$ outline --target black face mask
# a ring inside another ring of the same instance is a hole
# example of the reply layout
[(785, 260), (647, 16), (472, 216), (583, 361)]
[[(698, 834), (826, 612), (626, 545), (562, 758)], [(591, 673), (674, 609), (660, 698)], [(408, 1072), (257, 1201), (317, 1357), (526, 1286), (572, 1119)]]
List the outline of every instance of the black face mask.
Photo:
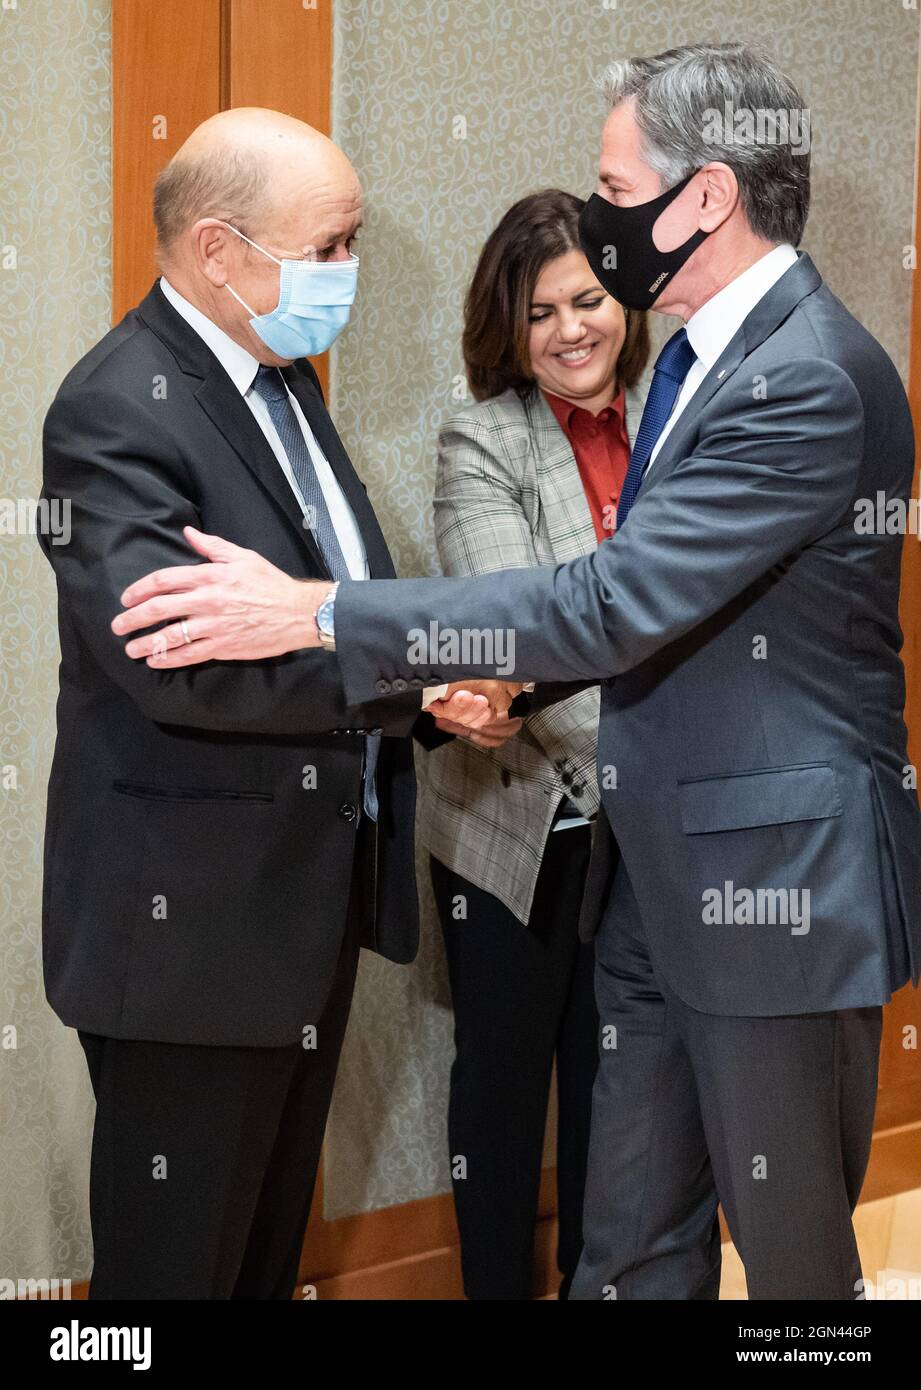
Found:
[(592, 195), (586, 203), (579, 220), (579, 235), (582, 248), (594, 274), (606, 291), (624, 307), (641, 310), (650, 308), (666, 285), (710, 233), (699, 229), (682, 245), (669, 252), (658, 251), (651, 234), (659, 216), (678, 196), (694, 176), (696, 169), (682, 181), (655, 199), (629, 207), (616, 206), (597, 194)]

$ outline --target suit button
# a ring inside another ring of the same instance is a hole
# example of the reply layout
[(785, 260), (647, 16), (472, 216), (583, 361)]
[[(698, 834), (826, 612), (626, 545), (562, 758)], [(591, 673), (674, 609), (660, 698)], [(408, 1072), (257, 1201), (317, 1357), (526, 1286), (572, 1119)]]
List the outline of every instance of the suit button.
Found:
[(338, 814), (344, 821), (351, 822), (355, 820), (357, 813), (356, 807), (350, 803), (343, 803), (338, 809)]
[(573, 781), (572, 774), (565, 770), (562, 774), (562, 780), (564, 784), (568, 787), (572, 785)]
[(385, 696), (391, 692), (391, 687), (389, 682), (383, 679), (380, 679), (375, 684), (375, 688), (378, 693)]
[(394, 693), (404, 693), (408, 688), (407, 680), (397, 677), (392, 683), (392, 689)]
[(367, 732), (372, 736), (382, 736), (383, 732), (383, 729), (378, 727), (379, 728), (372, 728)]
[(510, 787), (512, 779), (508, 769), (504, 768), (501, 771), (501, 781), (504, 787)]
[(580, 783), (573, 783), (571, 790), (573, 796), (580, 799), (584, 794), (586, 789), (584, 784)]
[(424, 682), (422, 678), (418, 677), (414, 677), (409, 680), (409, 685), (414, 688), (420, 688), (424, 686)]

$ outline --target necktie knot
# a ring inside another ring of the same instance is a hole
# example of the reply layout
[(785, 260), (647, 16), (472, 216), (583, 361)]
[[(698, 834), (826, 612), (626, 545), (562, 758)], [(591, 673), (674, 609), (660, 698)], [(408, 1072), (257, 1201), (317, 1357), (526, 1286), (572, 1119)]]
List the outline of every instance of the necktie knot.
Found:
[(260, 365), (253, 383), (253, 387), (260, 396), (268, 403), (287, 402), (288, 396), (286, 386), (277, 368)]
[(683, 327), (667, 341), (656, 361), (654, 371), (668, 376), (682, 383), (695, 359), (696, 355), (688, 339), (686, 331)]

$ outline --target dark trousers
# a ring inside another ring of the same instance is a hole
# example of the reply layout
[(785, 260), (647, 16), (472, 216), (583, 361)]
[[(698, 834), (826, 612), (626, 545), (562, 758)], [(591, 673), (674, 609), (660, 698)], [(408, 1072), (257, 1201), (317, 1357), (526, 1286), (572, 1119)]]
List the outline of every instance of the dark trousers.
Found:
[(580, 1299), (716, 1300), (720, 1274), (718, 1200), (743, 1263), (751, 1300), (857, 1299), (861, 1275), (851, 1217), (867, 1168), (876, 1096), (882, 1009), (870, 1008), (784, 1017), (728, 1017), (702, 1014), (685, 1005), (666, 984), (650, 956), (632, 889), (621, 863), (617, 871), (611, 903), (596, 939), (596, 986), (602, 1042), (593, 1103), (592, 1131), (585, 1205), (585, 1248), (570, 1296)]
[(349, 924), (331, 992), (316, 1026), (316, 1048), (305, 1048), (300, 1042), (278, 1047), (199, 1046), (115, 1039), (81, 1032), (97, 1106), (91, 1159), (90, 1202), (95, 1258), (90, 1299), (290, 1299), (293, 1295), (340, 1050), (352, 996), (358, 953), (358, 930)]
[[(534, 1236), (550, 1081), (555, 1058), (558, 1090), (558, 1262), (565, 1296), (579, 1259), (592, 1086), (598, 1056), (597, 1021), (592, 982), (592, 948), (577, 941), (577, 923), (588, 860), (588, 827), (550, 832), (528, 925), (524, 927), (502, 903), (432, 859), (432, 878), (445, 941), (455, 1020), (456, 1057), (451, 1072), (448, 1132), (465, 1291), (469, 1299), (531, 1299)], [(454, 915), (458, 897), (465, 903), (465, 919)]]

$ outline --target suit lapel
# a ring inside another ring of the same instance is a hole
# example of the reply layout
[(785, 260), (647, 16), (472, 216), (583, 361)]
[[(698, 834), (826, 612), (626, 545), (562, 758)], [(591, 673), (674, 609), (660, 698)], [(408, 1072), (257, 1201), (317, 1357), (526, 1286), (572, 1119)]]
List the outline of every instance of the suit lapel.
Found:
[(544, 523), (555, 560), (562, 561), (578, 558), (593, 550), (598, 543), (588, 502), (573, 451), (551, 408), (540, 391), (536, 390), (528, 397), (525, 407), (527, 414), (535, 469)]
[(217, 360), (213, 358), (214, 366), (195, 393), (196, 399), (243, 463), (270, 495), (297, 531), (320, 574), (325, 577), (329, 576), (328, 568), (312, 533), (304, 524), (303, 512), (269, 444), (246, 403)]
[(799, 252), (797, 263), (789, 268), (754, 307), (691, 398), (662, 447), (643, 485), (643, 491), (652, 487), (681, 460), (694, 433), (700, 413), (719, 390), (730, 380), (746, 358), (777, 329), (802, 300), (822, 285), (822, 279), (807, 252)]
[[(598, 545), (590, 510), (574, 453), (551, 408), (539, 390), (530, 398), (527, 406), (531, 437), (534, 442), (534, 459), (544, 520), (555, 558), (561, 561), (582, 557)], [(645, 392), (635, 387), (625, 390), (625, 420), (629, 444), (633, 449), (645, 402)]]
[(697, 418), (704, 407), (725, 382), (729, 380), (741, 364), (745, 355), (743, 334), (741, 327), (693, 395), (664, 443), (648, 475), (644, 475), (642, 491), (650, 487), (670, 470), (670, 466), (680, 460), (688, 440), (693, 433)]
[(625, 391), (625, 421), (631, 453), (634, 447), (645, 404), (646, 393), (637, 387), (627, 387)]
[(242, 463), (256, 479), (300, 537), (318, 574), (326, 578), (329, 572), (322, 555), (312, 535), (303, 523), (303, 513), (266, 438), (244, 400), (219, 361), (195, 331), (173, 307), (156, 282), (147, 296), (138, 307), (138, 316), (170, 350), (184, 374), (200, 381), (194, 392), (196, 400)]
[[(188, 323), (177, 313), (156, 282), (136, 313), (172, 352), (184, 374), (200, 379), (195, 398), (237, 456), (258, 481), (297, 532), (319, 575), (329, 577), (328, 567), (311, 532), (305, 527), (302, 510), (271, 448), (248, 406), (215, 356)], [(282, 371), (350, 505), (366, 549), (372, 577), (393, 577), (394, 571), (387, 546), (365, 490), (350, 463), (317, 390), (303, 367), (296, 363)]]

